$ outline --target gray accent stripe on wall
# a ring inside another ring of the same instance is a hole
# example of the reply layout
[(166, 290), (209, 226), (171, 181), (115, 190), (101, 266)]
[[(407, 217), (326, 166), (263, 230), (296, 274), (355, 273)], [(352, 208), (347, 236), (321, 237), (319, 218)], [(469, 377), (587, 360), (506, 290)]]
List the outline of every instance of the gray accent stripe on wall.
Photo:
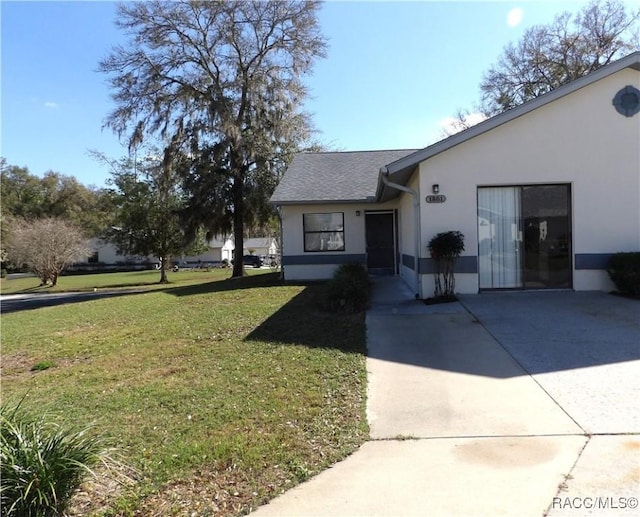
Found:
[[(456, 261), (454, 272), (457, 273), (478, 273), (478, 261), (476, 256), (461, 256)], [(420, 274), (433, 274), (434, 270), (433, 259), (429, 258), (420, 258), (419, 265), (419, 270)], [(414, 257), (410, 255), (402, 254), (402, 264), (406, 267), (412, 270), (414, 269)]]
[(341, 264), (357, 262), (358, 263), (366, 263), (366, 254), (335, 254), (317, 253), (319, 254), (299, 255), (286, 255), (282, 257), (282, 261), (283, 265), (322, 265)]
[(575, 254), (575, 270), (605, 270), (607, 267), (612, 255), (611, 253), (584, 253), (580, 254)]
[(402, 255), (402, 265), (412, 270), (414, 270), (414, 257), (409, 255), (403, 254)]
[[(456, 261), (454, 268), (454, 273), (478, 273), (478, 260), (476, 256), (461, 256)], [(420, 274), (434, 274), (434, 262), (432, 258), (421, 258), (419, 266)]]

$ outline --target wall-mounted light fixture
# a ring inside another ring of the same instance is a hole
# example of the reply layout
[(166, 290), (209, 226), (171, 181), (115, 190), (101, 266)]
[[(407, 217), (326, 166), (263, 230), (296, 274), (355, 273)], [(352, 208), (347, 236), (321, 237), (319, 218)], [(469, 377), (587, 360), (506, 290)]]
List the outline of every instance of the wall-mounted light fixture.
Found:
[(355, 216), (360, 216), (361, 214), (360, 210), (356, 210), (355, 214), (357, 215)]
[(439, 184), (433, 184), (432, 187), (432, 191), (434, 194), (438, 194), (439, 192)]

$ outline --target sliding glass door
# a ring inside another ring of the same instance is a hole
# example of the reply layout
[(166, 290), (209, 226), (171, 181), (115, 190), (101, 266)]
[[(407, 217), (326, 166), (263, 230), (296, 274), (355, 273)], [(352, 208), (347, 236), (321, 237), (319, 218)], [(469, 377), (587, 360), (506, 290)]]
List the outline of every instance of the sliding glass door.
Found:
[(522, 289), (571, 288), (570, 190), (569, 185), (543, 185), (539, 186), (483, 187), (478, 189), (479, 284), (481, 289)]
[(479, 249), (479, 266), (480, 288), (517, 288), (522, 287), (521, 203), (520, 191), (518, 187), (502, 187), (498, 188), (482, 188), (478, 189)]

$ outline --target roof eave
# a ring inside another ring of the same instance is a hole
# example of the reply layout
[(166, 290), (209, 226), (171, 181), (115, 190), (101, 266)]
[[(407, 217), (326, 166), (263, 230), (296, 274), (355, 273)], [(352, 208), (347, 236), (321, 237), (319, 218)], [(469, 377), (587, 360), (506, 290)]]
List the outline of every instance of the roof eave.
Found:
[(410, 167), (414, 167), (424, 160), (480, 135), (556, 100), (626, 68), (631, 68), (640, 72), (640, 50), (629, 55), (554, 90), (507, 111), (494, 116), (470, 128), (460, 132), (412, 154), (395, 161), (385, 166), (390, 177)]
[(363, 199), (343, 199), (337, 200), (333, 199), (329, 200), (316, 199), (310, 200), (268, 200), (270, 205), (284, 206), (287, 205), (308, 205), (329, 204), (333, 205), (340, 204), (366, 204), (377, 203), (376, 198), (372, 197), (365, 198)]

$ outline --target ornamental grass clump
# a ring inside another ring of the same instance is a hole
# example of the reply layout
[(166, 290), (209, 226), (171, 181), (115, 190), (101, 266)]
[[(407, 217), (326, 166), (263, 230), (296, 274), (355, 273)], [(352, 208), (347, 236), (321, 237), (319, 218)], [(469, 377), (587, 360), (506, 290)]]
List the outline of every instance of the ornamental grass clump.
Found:
[(87, 430), (75, 431), (47, 422), (43, 416), (33, 416), (22, 409), (19, 405), (13, 408), (4, 403), (0, 408), (0, 517), (61, 517), (68, 507), (72, 496), (87, 475), (92, 473), (92, 467), (106, 460), (106, 450), (101, 439), (89, 434)]

